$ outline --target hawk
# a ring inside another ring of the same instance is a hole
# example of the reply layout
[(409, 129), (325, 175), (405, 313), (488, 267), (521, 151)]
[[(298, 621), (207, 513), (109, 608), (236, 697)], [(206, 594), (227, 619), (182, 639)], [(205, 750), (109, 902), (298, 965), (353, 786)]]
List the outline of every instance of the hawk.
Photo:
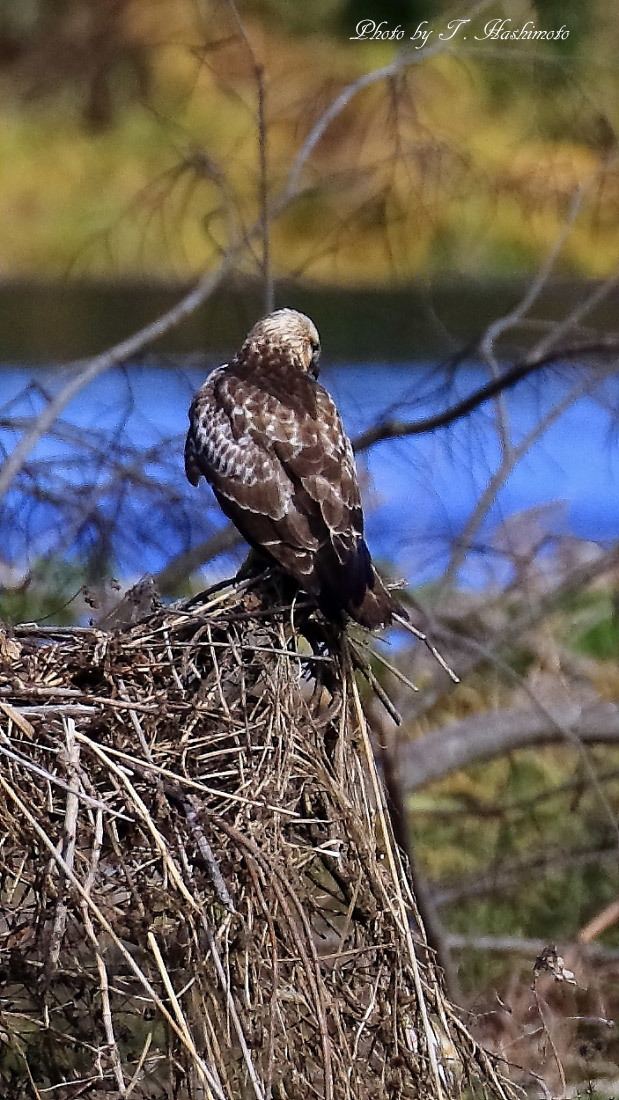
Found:
[(370, 630), (390, 624), (394, 615), (406, 615), (377, 576), (364, 536), (364, 523), (353, 451), (333, 399), (317, 381), (320, 341), (315, 325), (306, 315), (286, 307), (270, 314), (254, 324), (233, 361), (214, 370), (192, 400), (185, 451), (185, 467), (188, 480), (196, 487), (202, 476), (209, 482), (222, 509), (253, 549), (294, 579), (302, 590), (312, 596), (328, 620), (343, 623), (346, 614)]

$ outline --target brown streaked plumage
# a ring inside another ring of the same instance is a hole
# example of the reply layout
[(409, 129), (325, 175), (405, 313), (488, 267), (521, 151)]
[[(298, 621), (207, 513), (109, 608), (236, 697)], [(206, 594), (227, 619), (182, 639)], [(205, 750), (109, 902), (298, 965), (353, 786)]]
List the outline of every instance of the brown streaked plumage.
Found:
[(313, 597), (328, 618), (341, 622), (343, 612), (370, 629), (389, 624), (394, 614), (403, 612), (384, 587), (373, 566), (363, 535), (363, 515), (352, 447), (332, 398), (316, 380), (320, 345), (317, 331), (310, 318), (294, 310), (282, 308), (257, 322), (232, 362), (214, 370), (193, 399), (189, 412), (190, 425), (185, 446), (185, 467), (188, 480), (195, 486), (203, 475), (212, 487), (222, 509), (253, 548), (276, 563)]

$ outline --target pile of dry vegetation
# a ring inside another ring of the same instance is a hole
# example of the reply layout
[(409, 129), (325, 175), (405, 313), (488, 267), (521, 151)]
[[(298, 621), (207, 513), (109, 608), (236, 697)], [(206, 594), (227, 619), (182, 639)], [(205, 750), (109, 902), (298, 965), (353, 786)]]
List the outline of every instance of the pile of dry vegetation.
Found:
[(442, 992), (390, 834), (346, 640), (337, 642), (300, 607), (293, 612), (274, 588), (247, 581), (152, 614), (115, 632), (23, 626), (0, 636), (0, 785), (2, 789), (0, 867), (0, 1083), (2, 1094), (11, 1097), (261, 1098), (449, 1097), (473, 1079), (494, 1097), (506, 1094), (492, 1063), (468, 1036)]

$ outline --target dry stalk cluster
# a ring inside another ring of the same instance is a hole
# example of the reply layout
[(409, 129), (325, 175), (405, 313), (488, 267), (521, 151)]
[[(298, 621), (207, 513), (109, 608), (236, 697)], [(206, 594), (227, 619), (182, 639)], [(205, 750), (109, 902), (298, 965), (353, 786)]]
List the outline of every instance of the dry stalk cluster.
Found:
[(309, 646), (278, 591), (247, 580), (197, 600), (160, 610), (115, 632), (23, 626), (0, 636), (0, 1091), (3, 1096), (67, 1099), (75, 1097), (284, 1098), (446, 1098), (470, 1087), (503, 1097), (503, 1083), (445, 1001), (390, 834), (346, 639), (337, 641), (312, 619)]

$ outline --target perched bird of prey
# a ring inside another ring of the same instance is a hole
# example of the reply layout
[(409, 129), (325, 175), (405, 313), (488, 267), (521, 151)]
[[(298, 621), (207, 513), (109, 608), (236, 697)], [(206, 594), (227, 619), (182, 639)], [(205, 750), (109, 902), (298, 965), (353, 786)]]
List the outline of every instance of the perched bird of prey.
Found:
[(317, 381), (320, 344), (317, 329), (306, 315), (291, 309), (281, 309), (256, 322), (233, 361), (214, 370), (194, 398), (189, 411), (190, 426), (185, 447), (185, 470), (189, 481), (196, 486), (203, 475), (210, 484), (221, 507), (250, 545), (268, 561), (276, 564), (314, 598), (327, 619), (342, 623), (346, 614), (370, 630), (389, 624), (395, 614), (406, 615), (379, 579), (363, 536), (363, 516), (353, 451), (332, 398)]

